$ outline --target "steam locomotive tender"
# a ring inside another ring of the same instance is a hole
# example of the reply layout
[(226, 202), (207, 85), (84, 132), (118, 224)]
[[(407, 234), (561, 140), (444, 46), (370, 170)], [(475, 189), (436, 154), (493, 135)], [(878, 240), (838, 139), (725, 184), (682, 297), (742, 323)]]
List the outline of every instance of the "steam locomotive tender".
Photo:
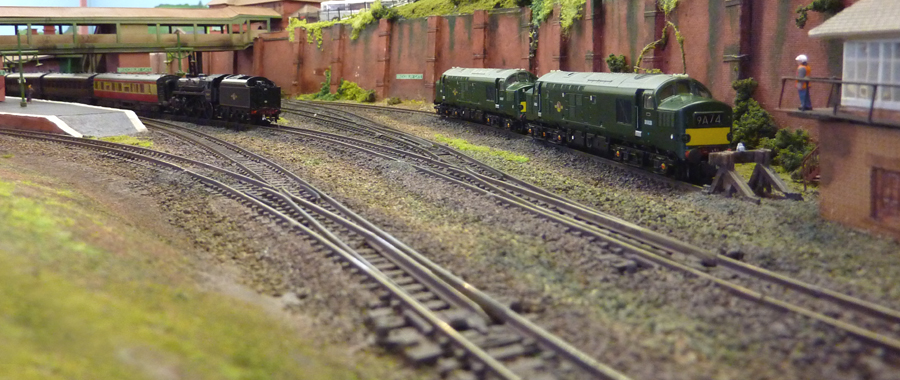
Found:
[(591, 152), (659, 173), (700, 182), (708, 181), (716, 173), (707, 163), (709, 153), (728, 149), (731, 140), (732, 108), (726, 104), (712, 99), (710, 91), (698, 81), (683, 75), (605, 73), (555, 71), (538, 78), (526, 70), (508, 69), (453, 68), (445, 72), (436, 85), (435, 108), (439, 114), (490, 124)]
[[(129, 109), (140, 112), (157, 113), (166, 113), (211, 119), (219, 119), (258, 124), (268, 121), (276, 121), (280, 112), (281, 89), (267, 78), (238, 75), (214, 75), (182, 78), (174, 75), (87, 74), (29, 73), (24, 75), (26, 85), (32, 85), (35, 98), (83, 103), (104, 106)], [(20, 96), (19, 73), (6, 76), (7, 96)]]

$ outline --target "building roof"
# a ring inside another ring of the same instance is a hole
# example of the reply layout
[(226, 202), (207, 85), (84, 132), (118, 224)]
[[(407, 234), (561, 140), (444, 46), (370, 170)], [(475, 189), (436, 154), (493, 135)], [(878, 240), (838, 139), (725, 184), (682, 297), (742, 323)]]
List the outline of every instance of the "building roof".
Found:
[(279, 2), (288, 2), (311, 3), (320, 3), (325, 0), (212, 0), (206, 5), (210, 6), (217, 5), (242, 6), (255, 5), (268, 3)]
[(861, 0), (840, 12), (809, 32), (809, 37), (820, 38), (895, 37), (900, 37), (900, 0)]
[(272, 9), (256, 7), (230, 7), (214, 9), (155, 8), (112, 8), (48, 7), (0, 7), (0, 25), (16, 22), (26, 19), (31, 20), (36, 19), (40, 22), (61, 23), (69, 21), (77, 21), (81, 23), (87, 20), (94, 22), (103, 21), (104, 19), (113, 20), (131, 19), (140, 20), (169, 20), (192, 19), (229, 20), (242, 17), (277, 18), (283, 17)]

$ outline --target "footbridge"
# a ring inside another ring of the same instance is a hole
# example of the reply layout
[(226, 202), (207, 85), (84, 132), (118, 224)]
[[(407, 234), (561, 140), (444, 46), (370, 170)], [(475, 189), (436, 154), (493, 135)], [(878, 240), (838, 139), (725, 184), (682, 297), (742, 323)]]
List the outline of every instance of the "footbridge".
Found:
[(186, 51), (190, 52), (243, 50), (252, 45), (254, 38), (271, 31), (273, 19), (281, 19), (281, 15), (272, 9), (255, 7), (231, 7), (212, 9), (146, 8), (61, 8), (39, 7), (0, 7), (0, 26), (12, 27), (16, 34), (0, 36), (0, 55), (15, 55), (21, 50), (29, 54), (52, 55)]

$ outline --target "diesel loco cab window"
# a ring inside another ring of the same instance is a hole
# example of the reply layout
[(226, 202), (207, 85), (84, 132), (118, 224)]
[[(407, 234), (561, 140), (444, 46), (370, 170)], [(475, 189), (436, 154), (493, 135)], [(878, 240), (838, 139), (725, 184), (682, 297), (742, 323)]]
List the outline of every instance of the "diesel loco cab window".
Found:
[(632, 110), (633, 106), (631, 100), (620, 99), (616, 99), (616, 119), (618, 123), (632, 124)]

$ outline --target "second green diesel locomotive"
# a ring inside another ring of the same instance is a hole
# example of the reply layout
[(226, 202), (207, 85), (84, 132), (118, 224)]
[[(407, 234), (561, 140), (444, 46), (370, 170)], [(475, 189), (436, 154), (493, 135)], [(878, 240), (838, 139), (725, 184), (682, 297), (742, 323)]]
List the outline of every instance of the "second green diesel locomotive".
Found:
[(645, 167), (655, 172), (698, 181), (708, 180), (713, 174), (706, 164), (708, 153), (728, 149), (731, 141), (732, 110), (729, 105), (713, 99), (709, 90), (696, 80), (684, 75), (608, 73), (553, 71), (539, 78), (525, 70), (511, 69), (454, 68), (444, 73), (436, 85), (435, 106), (439, 114), (495, 125), (616, 159), (632, 165)]

